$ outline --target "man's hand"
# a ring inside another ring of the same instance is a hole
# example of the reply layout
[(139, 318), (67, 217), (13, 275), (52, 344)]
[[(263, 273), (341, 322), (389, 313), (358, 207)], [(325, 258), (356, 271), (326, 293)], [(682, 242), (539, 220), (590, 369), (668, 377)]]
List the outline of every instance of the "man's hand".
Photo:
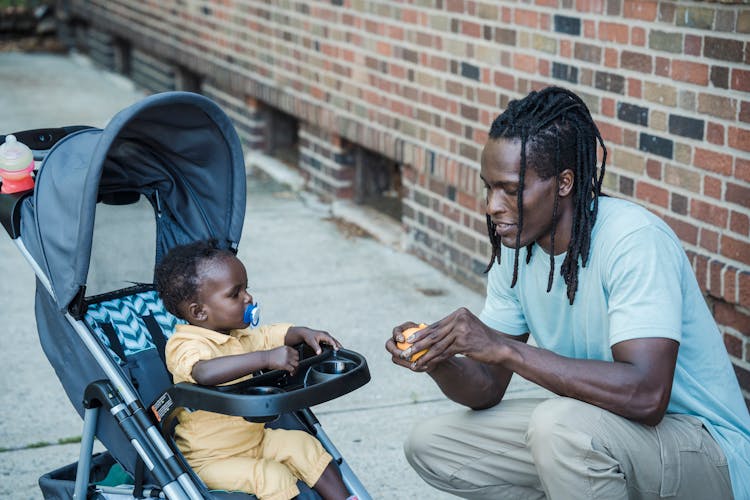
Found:
[[(460, 308), (444, 318), (413, 334), (409, 339), (404, 339), (413, 344), (410, 348), (399, 352), (403, 359), (408, 360), (413, 353), (426, 349), (426, 353), (411, 365), (414, 371), (430, 371), (444, 361), (458, 354), (483, 363), (497, 364), (502, 362), (507, 351), (507, 343), (512, 341), (489, 328), (476, 317), (472, 312), (465, 308)], [(394, 337), (397, 333), (394, 328)]]
[(316, 330), (301, 326), (293, 326), (288, 329), (285, 339), (285, 344), (289, 347), (303, 342), (312, 348), (319, 355), (322, 351), (320, 344), (324, 343), (330, 345), (335, 351), (341, 348), (340, 342), (333, 337), (326, 331)]
[(288, 371), (291, 375), (296, 371), (299, 361), (299, 354), (296, 349), (288, 346), (281, 346), (264, 352), (266, 360), (266, 368), (274, 370), (276, 369)]

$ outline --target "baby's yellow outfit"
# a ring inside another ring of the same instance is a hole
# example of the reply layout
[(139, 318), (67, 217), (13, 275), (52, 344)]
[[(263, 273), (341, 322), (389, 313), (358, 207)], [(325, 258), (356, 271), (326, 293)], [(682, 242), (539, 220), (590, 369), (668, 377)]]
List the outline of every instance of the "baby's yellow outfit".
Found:
[[(247, 492), (254, 494), (261, 500), (286, 500), (300, 494), (296, 483), (299, 478), (311, 487), (315, 484), (332, 458), (314, 437), (303, 431), (265, 428), (264, 424), (248, 422), (244, 418), (224, 415), (200, 410), (192, 412), (182, 410), (178, 415), (179, 423), (176, 428), (176, 443), (188, 462), (210, 489)], [(262, 325), (256, 329), (234, 330), (228, 335), (191, 325), (177, 325), (174, 333), (166, 344), (165, 353), (167, 367), (173, 376), (174, 383), (185, 382), (196, 383), (192, 376), (192, 368), (198, 361), (262, 350), (267, 350), (284, 345), (284, 339), (290, 324)], [(249, 375), (228, 383), (234, 383), (251, 377)]]

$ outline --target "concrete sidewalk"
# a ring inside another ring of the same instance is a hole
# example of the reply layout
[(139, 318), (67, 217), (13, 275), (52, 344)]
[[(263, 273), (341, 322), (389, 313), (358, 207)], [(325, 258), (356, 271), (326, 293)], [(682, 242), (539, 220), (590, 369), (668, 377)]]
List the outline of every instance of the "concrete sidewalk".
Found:
[[(401, 445), (411, 426), (424, 417), (460, 408), (445, 399), (426, 375), (414, 374), (393, 365), (383, 346), (393, 326), (405, 320), (433, 322), (461, 305), (479, 313), (484, 297), (460, 285), (417, 258), (402, 252), (394, 241), (394, 228), (381, 220), (369, 227), (375, 238), (333, 214), (349, 218), (368, 229), (368, 215), (349, 206), (323, 204), (313, 196), (293, 188), (295, 182), (273, 180), (295, 178), (289, 172), (279, 173), (275, 164), (253, 156), (254, 174), (248, 176), (248, 206), (239, 255), (247, 266), (252, 294), (262, 303), (262, 322), (288, 321), (327, 330), (349, 348), (366, 355), (373, 381), (353, 393), (313, 408), (327, 432), (374, 498), (450, 498), (424, 484), (405, 462)], [(81, 435), (81, 423), (39, 346), (34, 319), (34, 275), (9, 238), (0, 235), (0, 316), (4, 321), (0, 344), (0, 365), (4, 370), (0, 382), (0, 498), (41, 498), (36, 482), (43, 473), (77, 460), (78, 445), (65, 443)], [(78, 124), (103, 126), (114, 113), (145, 96), (126, 80), (94, 68), (83, 57), (0, 53), (0, 133), (36, 128)], [(111, 257), (111, 261), (92, 263), (91, 282), (104, 281), (95, 269), (129, 270), (120, 263), (122, 241), (136, 241), (121, 236), (119, 240), (95, 239)], [(124, 207), (120, 218), (150, 229), (153, 217), (144, 206)], [(113, 226), (116, 215), (108, 211), (97, 215), (97, 227)], [(148, 269), (153, 256), (136, 252), (138, 263)], [(520, 393), (529, 389), (516, 381), (515, 390)]]

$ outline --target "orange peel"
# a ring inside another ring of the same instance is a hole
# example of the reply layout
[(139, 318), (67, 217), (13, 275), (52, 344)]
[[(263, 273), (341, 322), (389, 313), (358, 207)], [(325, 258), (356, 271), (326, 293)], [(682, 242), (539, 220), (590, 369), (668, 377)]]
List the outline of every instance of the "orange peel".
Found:
[[(413, 343), (406, 342), (406, 339), (412, 335), (416, 332), (428, 326), (424, 323), (420, 323), (417, 327), (412, 327), (405, 329), (402, 333), (404, 340), (403, 342), (396, 342), (396, 346), (402, 351), (407, 349), (411, 347)], [(417, 360), (427, 352), (427, 348), (416, 353), (411, 356), (410, 361), (413, 362)]]

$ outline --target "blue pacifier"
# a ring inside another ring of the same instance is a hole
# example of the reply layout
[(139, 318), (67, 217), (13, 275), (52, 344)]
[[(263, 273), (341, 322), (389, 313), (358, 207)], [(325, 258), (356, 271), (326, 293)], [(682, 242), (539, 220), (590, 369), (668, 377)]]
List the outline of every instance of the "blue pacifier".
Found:
[(243, 321), (253, 327), (257, 326), (259, 322), (260, 316), (259, 304), (256, 302), (248, 305), (244, 313)]

